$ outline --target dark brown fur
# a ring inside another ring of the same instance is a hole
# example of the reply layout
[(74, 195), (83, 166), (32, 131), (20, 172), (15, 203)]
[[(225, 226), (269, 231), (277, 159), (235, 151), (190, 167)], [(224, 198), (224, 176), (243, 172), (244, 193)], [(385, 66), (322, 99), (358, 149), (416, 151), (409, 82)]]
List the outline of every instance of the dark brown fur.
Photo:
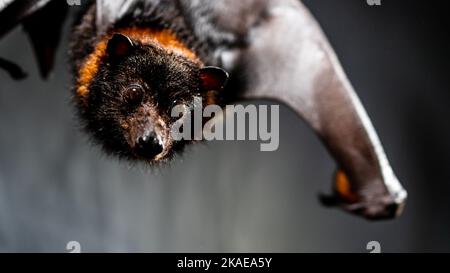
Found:
[[(95, 6), (93, 5), (84, 15), (74, 30), (71, 54), (75, 77), (74, 99), (82, 121), (86, 129), (93, 137), (109, 153), (130, 159), (141, 159), (151, 162), (163, 162), (183, 147), (186, 141), (173, 141), (170, 134), (171, 125), (177, 120), (170, 116), (172, 107), (182, 105), (186, 107), (185, 119), (190, 113), (194, 96), (203, 96), (205, 103), (218, 103), (217, 92), (224, 82), (216, 82), (216, 78), (204, 72), (204, 60), (208, 59), (204, 48), (187, 27), (182, 17), (178, 16), (174, 6), (164, 10), (160, 6), (153, 11), (153, 16), (144, 18), (127, 16), (109, 28), (106, 33), (97, 33), (95, 26)], [(142, 153), (143, 147), (140, 146), (140, 140), (146, 139), (151, 134), (155, 141), (149, 147), (162, 146), (161, 153)], [(211, 79), (214, 86), (205, 91), (203, 82), (207, 81), (211, 86)], [(126, 37), (132, 45), (127, 45)], [(129, 97), (139, 97), (133, 100)], [(118, 38), (117, 42), (112, 38)]]

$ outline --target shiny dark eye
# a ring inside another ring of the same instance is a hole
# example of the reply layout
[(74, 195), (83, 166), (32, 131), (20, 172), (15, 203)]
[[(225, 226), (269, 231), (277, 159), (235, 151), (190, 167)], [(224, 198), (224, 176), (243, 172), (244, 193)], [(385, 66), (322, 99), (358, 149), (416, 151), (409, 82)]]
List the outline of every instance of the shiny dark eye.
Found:
[(135, 107), (137, 106), (143, 101), (144, 93), (142, 86), (135, 84), (137, 85), (131, 85), (127, 87), (123, 94), (123, 98), (126, 104), (130, 107)]

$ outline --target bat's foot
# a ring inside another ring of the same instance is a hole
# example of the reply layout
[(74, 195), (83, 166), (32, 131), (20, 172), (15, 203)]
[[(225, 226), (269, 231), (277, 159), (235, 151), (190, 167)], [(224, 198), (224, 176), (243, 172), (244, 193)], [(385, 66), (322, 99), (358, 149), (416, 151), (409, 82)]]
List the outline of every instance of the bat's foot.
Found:
[(349, 181), (343, 172), (339, 171), (336, 176), (336, 183), (334, 189), (334, 194), (328, 195), (320, 195), (319, 197), (322, 204), (328, 207), (339, 207), (353, 214), (358, 215), (371, 220), (385, 220), (397, 218), (402, 214), (406, 200), (406, 191), (402, 190), (403, 191), (393, 194), (388, 192), (384, 189), (368, 191), (371, 194), (357, 194), (352, 192)]

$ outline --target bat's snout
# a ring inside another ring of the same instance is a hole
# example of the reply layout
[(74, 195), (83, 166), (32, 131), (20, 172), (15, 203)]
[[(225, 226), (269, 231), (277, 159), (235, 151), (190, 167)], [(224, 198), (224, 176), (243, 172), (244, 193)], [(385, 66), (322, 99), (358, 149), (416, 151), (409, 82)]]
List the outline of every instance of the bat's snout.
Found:
[(152, 160), (162, 153), (164, 149), (163, 143), (154, 131), (149, 131), (151, 132), (147, 132), (143, 135), (138, 137), (136, 141), (135, 149), (138, 155)]

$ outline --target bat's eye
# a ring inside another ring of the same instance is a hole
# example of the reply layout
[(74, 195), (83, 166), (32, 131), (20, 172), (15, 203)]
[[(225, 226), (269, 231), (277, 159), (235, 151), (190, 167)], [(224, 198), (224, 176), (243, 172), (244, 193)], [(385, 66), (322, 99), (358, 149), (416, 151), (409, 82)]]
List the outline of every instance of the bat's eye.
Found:
[(144, 96), (144, 91), (142, 86), (135, 84), (127, 87), (123, 94), (123, 98), (128, 107), (135, 107), (139, 105), (142, 101)]
[(173, 107), (174, 107), (181, 104), (180, 100), (176, 99), (174, 100), (173, 100), (171, 104), (172, 106)]

